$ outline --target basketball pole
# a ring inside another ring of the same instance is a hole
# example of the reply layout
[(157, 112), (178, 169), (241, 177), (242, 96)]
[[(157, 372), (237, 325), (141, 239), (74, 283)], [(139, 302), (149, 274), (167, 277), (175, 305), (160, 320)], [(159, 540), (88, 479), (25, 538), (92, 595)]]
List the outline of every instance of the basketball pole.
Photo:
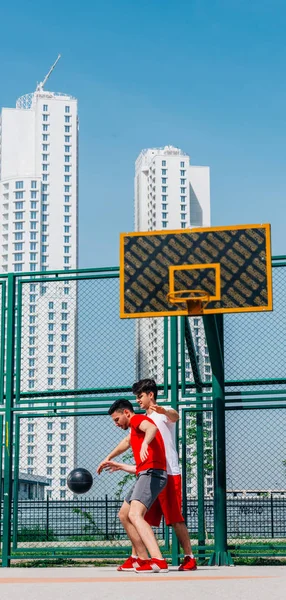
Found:
[[(178, 411), (179, 378), (178, 377), (179, 360), (178, 357), (178, 317), (170, 317), (170, 343), (171, 379), (171, 407)], [(179, 560), (180, 548), (179, 544), (178, 539), (173, 528), (172, 529), (172, 565), (177, 566), (179, 565)], [(177, 428), (176, 436), (178, 444), (178, 430)]]
[(223, 333), (223, 315), (204, 315), (203, 319), (212, 370), (213, 413), (213, 436), (214, 474), (214, 527), (215, 549), (209, 560), (209, 565), (233, 565), (232, 559), (227, 547), (227, 524), (226, 501), (226, 455), (225, 432), (225, 395)]

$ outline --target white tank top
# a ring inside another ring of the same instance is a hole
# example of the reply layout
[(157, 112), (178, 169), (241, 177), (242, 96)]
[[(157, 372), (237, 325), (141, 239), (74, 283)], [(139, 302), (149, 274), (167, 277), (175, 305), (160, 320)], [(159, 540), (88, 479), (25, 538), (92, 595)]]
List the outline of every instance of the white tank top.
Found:
[(168, 475), (179, 475), (180, 473), (178, 454), (176, 448), (176, 423), (170, 421), (166, 415), (160, 414), (153, 411), (148, 414), (149, 418), (153, 420), (161, 434), (164, 442), (166, 454), (167, 470)]

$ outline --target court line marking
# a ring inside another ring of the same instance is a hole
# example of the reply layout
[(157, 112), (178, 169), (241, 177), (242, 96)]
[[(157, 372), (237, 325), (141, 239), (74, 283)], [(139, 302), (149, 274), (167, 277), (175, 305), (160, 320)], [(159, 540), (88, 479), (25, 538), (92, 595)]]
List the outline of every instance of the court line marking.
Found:
[(13, 578), (0, 578), (0, 584), (41, 584), (45, 583), (49, 584), (56, 583), (102, 583), (135, 582), (146, 582), (187, 581), (198, 581), (233, 580), (267, 579), (278, 578), (274, 575), (234, 576), (167, 576), (158, 576), (154, 573), (150, 576), (149, 574), (138, 576), (138, 575), (123, 577), (87, 577), (77, 578), (73, 577), (53, 578), (46, 577), (42, 578), (29, 577)]

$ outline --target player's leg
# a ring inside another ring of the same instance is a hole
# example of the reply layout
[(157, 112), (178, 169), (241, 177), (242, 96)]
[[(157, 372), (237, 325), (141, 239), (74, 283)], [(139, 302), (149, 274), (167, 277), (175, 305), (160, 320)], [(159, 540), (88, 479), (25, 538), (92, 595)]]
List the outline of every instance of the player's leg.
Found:
[(155, 472), (150, 470), (140, 474), (131, 496), (130, 501), (130, 507), (129, 518), (133, 524), (149, 553), (151, 558), (146, 564), (135, 569), (137, 572), (148, 571), (164, 572), (168, 570), (168, 566), (166, 562), (163, 558), (153, 531), (148, 523), (144, 518), (147, 511), (156, 499), (160, 492), (166, 486), (166, 473), (157, 471)]
[(132, 500), (131, 504), (129, 516), (130, 519), (137, 531), (140, 537), (152, 558), (157, 558), (162, 560), (163, 558), (153, 531), (149, 524), (144, 518), (147, 510), (146, 506), (137, 500)]
[(118, 514), (120, 520), (132, 544), (132, 554), (134, 557), (138, 557), (144, 560), (148, 560), (148, 555), (144, 544), (136, 528), (130, 519), (129, 515), (130, 511), (130, 507), (129, 503), (125, 500)]
[(162, 510), (167, 525), (172, 525), (185, 555), (183, 563), (180, 565), (179, 570), (194, 570), (197, 568), (195, 559), (192, 550), (190, 538), (184, 519), (181, 508), (182, 504), (182, 494), (181, 475), (168, 475), (168, 480), (166, 486), (158, 498), (161, 505)]

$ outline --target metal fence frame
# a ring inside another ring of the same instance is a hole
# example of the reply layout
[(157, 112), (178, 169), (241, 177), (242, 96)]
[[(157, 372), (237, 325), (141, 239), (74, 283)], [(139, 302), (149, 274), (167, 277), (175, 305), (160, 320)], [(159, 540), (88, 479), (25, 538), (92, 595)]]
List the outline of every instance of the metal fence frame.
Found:
[[(184, 438), (186, 427), (185, 420), (187, 411), (197, 411), (197, 435), (199, 515), (198, 552), (200, 558), (209, 557), (209, 564), (233, 564), (230, 552), (239, 554), (240, 548), (229, 548), (227, 533), (227, 512), (225, 429), (225, 410), (232, 410), (239, 396), (244, 398), (243, 410), (247, 410), (248, 395), (257, 409), (278, 407), (285, 408), (286, 390), (286, 378), (225, 381), (224, 365), (223, 315), (206, 315), (203, 319), (212, 370), (212, 382), (201, 381), (188, 319), (184, 317), (165, 319), (164, 332), (164, 383), (159, 385), (160, 397), (175, 409), (182, 408), (183, 468), (186, 460)], [(67, 280), (72, 281), (119, 278), (119, 271), (117, 267), (108, 268), (45, 272), (0, 275), (1, 299), (0, 376), (0, 387), (3, 414), (0, 414), (0, 432), (5, 421), (4, 444), (4, 488), (3, 521), (2, 567), (10, 566), (10, 561), (16, 558), (17, 549), (10, 544), (13, 537), (10, 525), (13, 516), (12, 507), (13, 464), (17, 458), (17, 451), (14, 458), (13, 434), (17, 435), (17, 422), (26, 415), (43, 416), (51, 410), (60, 415), (60, 403), (65, 396), (68, 410), (79, 416), (81, 411), (94, 410), (92, 414), (103, 409), (121, 393), (131, 393), (130, 386), (75, 389), (69, 390), (44, 390), (37, 392), (22, 392), (20, 384), (21, 350), (21, 333), (20, 328), (23, 284)], [(214, 544), (206, 548), (204, 534), (204, 503), (203, 458), (202, 411), (206, 409), (213, 411), (214, 445)], [(165, 550), (170, 551), (173, 564), (179, 564), (180, 553), (176, 537), (173, 533), (170, 541), (166, 532)], [(186, 344), (192, 368), (194, 383), (186, 382), (182, 344)], [(54, 548), (48, 552), (38, 547), (32, 556), (69, 556), (62, 548)], [(286, 267), (286, 256), (273, 257), (273, 268)], [(73, 556), (95, 556), (87, 548), (79, 553), (75, 547)], [(113, 556), (122, 556), (122, 548), (112, 549)], [(248, 549), (245, 545), (243, 550), (248, 556), (252, 556), (253, 546)], [(250, 393), (245, 387), (250, 386), (262, 388)], [(282, 390), (270, 389), (278, 384), (285, 386)], [(278, 550), (282, 555), (286, 555), (286, 545)], [(235, 386), (239, 391), (227, 391)], [(37, 408), (28, 406), (32, 403), (38, 404)], [(274, 546), (269, 544), (269, 555)], [(22, 556), (31, 556), (27, 550)], [(184, 509), (186, 512), (186, 500), (184, 496)], [(108, 554), (105, 548), (103, 555)]]

